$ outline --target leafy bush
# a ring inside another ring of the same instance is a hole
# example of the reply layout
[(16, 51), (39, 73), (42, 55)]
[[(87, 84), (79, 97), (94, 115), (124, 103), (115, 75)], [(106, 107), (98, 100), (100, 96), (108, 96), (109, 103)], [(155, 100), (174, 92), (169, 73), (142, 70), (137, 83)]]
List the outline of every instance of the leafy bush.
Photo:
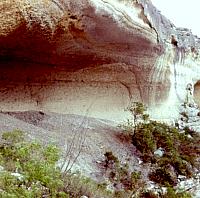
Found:
[(79, 173), (68, 173), (64, 178), (63, 176), (64, 186), (64, 191), (70, 195), (70, 198), (78, 198), (82, 196), (83, 195), (94, 198), (104, 197), (109, 198), (113, 198), (114, 196), (113, 192), (107, 190), (107, 184), (105, 183), (98, 183), (89, 178), (85, 177), (84, 177)]
[(57, 147), (53, 145), (49, 145), (45, 147), (41, 146), (39, 143), (33, 142), (31, 143), (23, 141), (24, 139), (22, 131), (16, 131), (12, 132), (7, 132), (2, 135), (2, 139), (5, 141), (0, 147), (1, 162), (1, 166), (6, 169), (0, 173), (0, 189), (2, 190), (1, 195), (3, 197), (40, 197), (44, 196), (59, 197), (67, 196), (67, 194), (61, 190), (63, 188), (64, 184), (61, 178), (61, 173), (59, 169), (60, 168), (56, 168), (56, 163), (59, 158), (59, 151)]
[(151, 180), (156, 182), (157, 183), (164, 185), (169, 185), (167, 184), (174, 185), (176, 184), (176, 179), (175, 181), (171, 175), (170, 171), (169, 171), (163, 167), (159, 167), (161, 168), (157, 168), (154, 172), (150, 173), (149, 177), (150, 179)]
[[(191, 167), (196, 167), (200, 166), (196, 160), (200, 153), (199, 143), (200, 145), (200, 138), (198, 134), (195, 135), (195, 138), (190, 138), (185, 134), (180, 134), (178, 130), (174, 127), (168, 126), (167, 124), (161, 123), (155, 121), (151, 121), (148, 123), (140, 123), (135, 130), (135, 132), (132, 138), (132, 142), (137, 148), (141, 152), (141, 156), (144, 161), (150, 162), (156, 164), (158, 167), (158, 169), (154, 171), (150, 177), (153, 180), (164, 185), (164, 181), (169, 182), (171, 185), (176, 183), (166, 171), (169, 166), (173, 167), (176, 175), (181, 174), (191, 178), (193, 168)], [(163, 157), (158, 157), (158, 158), (154, 155), (154, 151), (159, 148), (163, 148), (164, 152)]]
[(114, 197), (128, 197), (133, 194), (137, 192), (136, 191), (140, 190), (144, 188), (144, 183), (141, 178), (141, 173), (133, 171), (134, 172), (130, 171), (128, 164), (121, 164), (119, 160), (113, 153), (109, 151), (104, 154), (105, 157), (104, 166), (106, 170), (106, 175), (113, 186), (115, 191), (114, 192)]
[[(195, 168), (199, 170), (200, 168), (199, 155), (200, 157), (200, 135), (186, 127), (185, 129), (185, 133), (180, 133), (178, 128), (167, 125), (167, 124), (149, 120), (149, 116), (146, 112), (146, 107), (142, 103), (138, 102), (134, 102), (126, 109), (131, 113), (132, 117), (127, 122), (120, 126), (124, 131), (128, 132), (128, 137), (126, 134), (126, 139), (131, 137), (133, 143), (140, 152), (143, 162), (150, 162), (152, 166), (152, 171), (149, 175), (150, 179), (162, 185), (176, 185), (178, 180), (178, 175), (184, 175), (188, 177), (192, 177), (194, 173)], [(188, 117), (183, 111), (182, 116), (187, 120)], [(160, 155), (155, 154), (160, 151), (164, 153)], [(124, 136), (121, 133), (120, 137)]]
[(4, 170), (0, 171), (0, 197), (5, 198), (13, 198), (17, 197), (32, 198), (38, 197), (75, 198), (80, 197), (83, 195), (87, 195), (95, 198), (104, 197), (113, 197), (112, 193), (106, 190), (106, 185), (97, 183), (89, 179), (78, 174), (73, 174), (68, 172), (63, 174), (58, 166), (56, 166), (58, 160), (60, 156), (58, 147), (54, 145), (50, 145), (44, 146), (36, 142), (26, 142), (24, 138), (24, 133), (18, 130), (11, 132), (7, 132), (2, 135), (2, 140), (0, 144), (0, 166), (4, 168)]
[(125, 110), (127, 110), (131, 113), (133, 117), (134, 125), (137, 125), (137, 121), (139, 120), (143, 120), (144, 121), (148, 120), (149, 116), (150, 115), (146, 114), (145, 113), (147, 109), (145, 105), (143, 103), (139, 102), (135, 102), (131, 103), (129, 107)]
[(168, 187), (167, 189), (167, 193), (163, 195), (162, 194), (162, 198), (192, 198), (192, 197), (189, 193), (185, 192), (176, 192), (172, 187)]
[(24, 140), (24, 133), (22, 131), (18, 130), (14, 130), (11, 134), (11, 132), (6, 132), (2, 134), (2, 139), (6, 141), (8, 142), (6, 143), (14, 144), (18, 142), (23, 142)]
[(147, 191), (143, 192), (140, 194), (140, 198), (192, 198), (192, 197), (189, 193), (185, 192), (176, 192), (176, 190), (175, 190), (171, 187), (167, 187), (167, 192), (165, 193), (156, 193), (152, 191)]

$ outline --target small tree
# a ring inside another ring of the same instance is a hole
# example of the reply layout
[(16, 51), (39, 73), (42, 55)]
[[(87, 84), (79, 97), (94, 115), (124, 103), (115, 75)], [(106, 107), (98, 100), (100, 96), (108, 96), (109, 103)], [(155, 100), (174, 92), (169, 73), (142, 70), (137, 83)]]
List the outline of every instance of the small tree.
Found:
[(119, 125), (119, 127), (123, 129), (127, 134), (125, 135), (130, 135), (132, 136), (137, 127), (141, 122), (143, 123), (147, 123), (148, 119), (149, 121), (149, 116), (146, 112), (147, 109), (145, 105), (139, 102), (134, 102), (130, 104), (125, 110), (130, 112), (132, 116), (132, 119), (127, 119), (127, 121)]
[(143, 103), (139, 102), (134, 102), (126, 109), (132, 114), (133, 118), (134, 126), (136, 126), (137, 125), (139, 120), (141, 120), (145, 122), (149, 119), (149, 115), (145, 113), (147, 110), (146, 106)]

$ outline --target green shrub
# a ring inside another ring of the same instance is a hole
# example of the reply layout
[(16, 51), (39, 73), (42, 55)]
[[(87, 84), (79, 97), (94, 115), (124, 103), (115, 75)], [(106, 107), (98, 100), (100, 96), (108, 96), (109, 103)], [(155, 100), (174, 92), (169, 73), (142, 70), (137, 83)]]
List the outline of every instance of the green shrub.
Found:
[[(11, 132), (7, 132), (2, 135), (2, 140), (3, 140), (0, 144), (0, 166), (4, 167), (4, 170), (0, 172), (0, 197), (5, 198), (16, 198), (20, 197), (27, 198), (38, 198), (42, 197), (63, 198), (75, 198), (80, 197), (84, 195), (95, 198), (104, 197), (114, 197), (113, 193), (106, 189), (107, 184), (100, 184), (78, 174), (73, 174), (69, 172), (65, 173), (61, 173), (60, 168), (56, 166), (57, 162), (60, 157), (58, 146), (52, 145), (43, 146), (42, 144), (35, 142), (27, 142), (24, 137), (24, 133), (18, 130)], [(116, 160), (112, 155), (108, 153), (106, 158), (109, 160)], [(19, 176), (16, 176), (12, 173), (19, 174)]]
[(24, 133), (22, 131), (18, 130), (15, 130), (11, 132), (4, 132), (2, 135), (2, 139), (6, 141), (8, 142), (6, 143), (15, 144), (13, 143), (23, 142), (24, 140)]
[[(64, 194), (67, 196), (67, 194), (61, 190), (64, 184), (61, 178), (61, 173), (59, 169), (60, 168), (56, 168), (56, 163), (59, 158), (59, 151), (57, 147), (53, 145), (49, 145), (45, 147), (38, 143), (32, 142), (25, 142), (24, 139), (23, 132), (19, 131), (15, 131), (11, 132), (7, 132), (2, 135), (2, 139), (5, 141), (0, 147), (0, 154), (2, 159), (1, 164), (5, 169), (0, 175), (1, 179), (0, 188), (2, 191), (1, 193), (3, 197), (42, 197), (43, 195), (48, 196), (55, 197), (59, 197)], [(14, 176), (13, 173), (18, 173), (21, 177)]]
[(94, 198), (104, 197), (109, 198), (113, 198), (114, 196), (112, 191), (107, 190), (107, 184), (105, 183), (98, 183), (94, 181), (93, 180), (83, 176), (79, 173), (69, 173), (63, 177), (64, 185), (65, 183), (64, 190), (64, 191), (70, 195), (70, 198), (78, 198), (82, 196), (83, 195)]
[(165, 193), (159, 193), (155, 194), (155, 192), (150, 191), (142, 192), (139, 197), (142, 198), (192, 198), (192, 197), (189, 193), (185, 192), (176, 192), (176, 190), (175, 190), (171, 187), (167, 187), (167, 192)]
[[(164, 184), (165, 178), (167, 183), (174, 184), (174, 178), (172, 182), (168, 174), (163, 170), (168, 166), (172, 166), (175, 171), (176, 175), (180, 174), (188, 177), (192, 176), (194, 167), (198, 168), (200, 163), (196, 160), (200, 153), (200, 149), (199, 146), (200, 142), (200, 138), (198, 134), (192, 135), (196, 138), (189, 138), (186, 134), (182, 134), (174, 127), (168, 126), (167, 124), (161, 123), (155, 121), (151, 121), (148, 123), (140, 123), (135, 130), (135, 132), (132, 138), (132, 142), (137, 148), (141, 152), (141, 156), (145, 162), (150, 162), (157, 165), (159, 169), (150, 176), (150, 178), (159, 183)], [(154, 151), (160, 147), (164, 149), (164, 153), (163, 157), (157, 157), (153, 155)]]
[(146, 122), (149, 120), (149, 115), (146, 113), (147, 109), (147, 108), (143, 103), (139, 102), (134, 102), (126, 109), (132, 114), (135, 127), (136, 127), (139, 122), (139, 121)]
[(106, 167), (106, 171), (105, 176), (108, 177), (108, 178), (110, 182), (113, 186), (115, 191), (114, 192), (114, 197), (129, 197), (131, 193), (132, 195), (137, 191), (143, 188), (144, 187), (144, 183), (141, 178), (141, 173), (133, 171), (132, 173), (130, 170), (128, 164), (121, 164), (118, 158), (111, 152), (107, 152), (103, 155), (105, 156), (104, 165), (105, 169)]
[(177, 181), (175, 180), (177, 179), (174, 180), (169, 171), (163, 167), (159, 167), (161, 168), (157, 168), (156, 170), (149, 174), (149, 176), (150, 180), (151, 180), (157, 183), (164, 185), (168, 184), (173, 186), (174, 185), (175, 185)]
[(162, 194), (162, 198), (192, 198), (192, 197), (189, 193), (185, 192), (176, 192), (172, 187), (168, 187), (167, 189), (167, 193), (163, 195)]

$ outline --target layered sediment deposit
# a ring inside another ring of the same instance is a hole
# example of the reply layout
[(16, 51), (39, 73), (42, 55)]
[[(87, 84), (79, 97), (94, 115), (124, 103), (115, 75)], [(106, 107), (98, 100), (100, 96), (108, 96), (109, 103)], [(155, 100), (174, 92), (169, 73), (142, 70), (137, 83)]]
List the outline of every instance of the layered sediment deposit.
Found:
[(124, 119), (125, 114), (124, 109), (133, 101), (141, 101), (148, 106), (153, 117), (160, 119), (174, 119), (178, 114), (178, 108), (187, 96), (187, 87), (190, 83), (194, 89), (195, 101), (199, 104), (199, 95), (200, 65), (199, 52), (200, 40), (187, 29), (177, 28), (158, 11), (149, 1), (139, 0), (126, 1), (118, 0), (34, 0), (19, 0), (13, 1), (1, 0), (0, 7), (0, 111), (25, 111), (32, 110), (70, 114), (89, 115), (87, 116), (117, 120)]

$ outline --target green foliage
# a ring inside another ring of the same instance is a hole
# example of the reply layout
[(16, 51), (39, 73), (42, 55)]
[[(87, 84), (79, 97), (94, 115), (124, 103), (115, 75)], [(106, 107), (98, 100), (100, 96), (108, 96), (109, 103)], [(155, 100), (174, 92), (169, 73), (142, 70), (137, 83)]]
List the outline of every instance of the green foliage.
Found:
[(65, 183), (64, 191), (70, 194), (70, 198), (78, 198), (82, 196), (83, 195), (94, 198), (104, 197), (109, 198), (115, 197), (111, 191), (107, 190), (107, 184), (105, 183), (100, 183), (100, 184), (88, 178), (81, 176), (81, 174), (79, 173), (68, 173), (64, 178), (63, 176), (64, 185)]
[(133, 102), (128, 108), (128, 109), (132, 114), (133, 115), (140, 115), (145, 114), (143, 113), (147, 110), (143, 103), (139, 102)]
[[(56, 168), (56, 163), (59, 158), (59, 152), (58, 148), (53, 145), (49, 145), (45, 147), (41, 146), (39, 143), (31, 142), (33, 143), (23, 141), (24, 139), (22, 131), (16, 131), (12, 132), (7, 132), (2, 135), (2, 139), (6, 141), (6, 143), (2, 144), (0, 148), (0, 154), (2, 157), (1, 165), (6, 169), (0, 175), (1, 179), (0, 188), (2, 191), (2, 197), (42, 197), (42, 195), (54, 197), (59, 197), (64, 194), (67, 196), (68, 195), (60, 190), (64, 185), (61, 179), (61, 173), (59, 169), (60, 168)], [(14, 176), (13, 173), (19, 174), (19, 176)]]
[(192, 197), (189, 193), (185, 192), (176, 192), (172, 187), (168, 187), (167, 189), (167, 193), (163, 195), (162, 194), (162, 198), (192, 198)]
[(113, 155), (114, 154), (110, 151), (109, 151), (104, 154), (105, 158), (105, 167), (107, 168), (112, 166), (113, 168), (114, 165), (118, 165), (119, 163), (119, 161), (117, 157)]
[[(12, 132), (7, 132), (2, 135), (2, 143), (0, 143), (0, 166), (4, 167), (4, 170), (0, 172), (0, 197), (5, 198), (37, 198), (41, 197), (64, 198), (76, 198), (85, 195), (96, 198), (103, 197), (113, 197), (113, 194), (106, 189), (107, 185), (103, 184), (99, 184), (85, 177), (83, 177), (79, 174), (74, 174), (68, 173), (62, 174), (60, 168), (56, 166), (56, 164), (60, 156), (58, 147), (54, 145), (50, 145), (44, 146), (36, 142), (26, 142), (24, 139), (24, 133), (20, 131), (14, 131)], [(112, 159), (112, 155), (106, 155), (110, 161)]]
[(125, 110), (127, 110), (132, 114), (133, 118), (134, 126), (136, 126), (137, 125), (139, 120), (146, 121), (149, 119), (149, 115), (145, 113), (147, 109), (144, 105), (143, 103), (139, 102), (134, 102)]
[[(190, 167), (198, 167), (199, 165), (196, 160), (200, 152), (199, 143), (200, 145), (200, 139), (199, 135), (195, 135), (195, 138), (190, 138), (185, 134), (180, 134), (177, 128), (166, 125), (168, 124), (160, 123), (155, 121), (151, 121), (148, 123), (140, 123), (135, 130), (132, 140), (133, 143), (141, 153), (141, 157), (142, 157), (144, 161), (153, 163), (157, 165), (158, 169), (153, 172), (149, 177), (154, 181), (163, 184), (167, 182), (172, 185), (176, 184), (175, 178), (172, 178), (172, 175), (177, 175), (179, 174), (184, 175), (188, 177), (191, 177), (193, 173), (192, 172), (193, 169)], [(159, 158), (154, 155), (154, 151), (160, 147), (164, 149), (164, 156)], [(167, 167), (171, 167), (170, 166), (174, 169), (174, 174), (172, 174), (173, 170), (167, 171)]]
[(192, 198), (192, 197), (189, 193), (185, 192), (178, 192), (171, 187), (167, 187), (167, 192), (165, 193), (161, 193), (157, 194), (159, 193), (155, 194), (154, 192), (150, 191), (143, 192), (140, 194), (140, 198)]
[(130, 137), (134, 134), (134, 131), (137, 126), (140, 122), (142, 122), (146, 123), (149, 119), (149, 115), (147, 114), (146, 113), (147, 108), (141, 103), (139, 102), (133, 102), (126, 110), (130, 112), (132, 116), (133, 119), (127, 119), (126, 122), (123, 123), (118, 126), (123, 129), (124, 132), (126, 132), (126, 136), (131, 139)]
[(104, 165), (106, 169), (106, 175), (111, 183), (112, 183), (114, 188), (115, 188), (115, 197), (126, 197), (131, 194), (133, 194), (139, 189), (144, 187), (144, 185), (141, 178), (141, 173), (137, 172), (131, 172), (129, 168), (128, 164), (121, 164), (118, 158), (111, 152), (107, 152), (104, 154), (105, 158)]
[[(142, 103), (138, 102), (133, 102), (127, 109), (132, 115), (133, 121), (130, 119), (120, 127), (125, 130), (124, 131), (128, 132), (128, 138), (132, 137), (132, 142), (140, 152), (143, 162), (150, 162), (154, 170), (150, 173), (149, 178), (154, 181), (162, 185), (170, 185), (172, 186), (177, 184), (177, 175), (184, 175), (188, 177), (192, 177), (194, 173), (194, 168), (199, 169), (200, 167), (200, 163), (197, 159), (200, 154), (200, 135), (195, 132), (190, 130), (189, 128), (185, 128), (185, 133), (181, 133), (177, 128), (170, 126), (166, 124), (150, 120), (149, 119), (149, 115), (145, 113), (147, 109)], [(163, 156), (157, 156), (153, 153), (161, 147), (164, 152)], [(182, 115), (187, 121), (188, 115), (183, 112)]]
[(176, 179), (175, 181), (171, 175), (170, 171), (169, 171), (163, 167), (158, 167), (160, 168), (157, 168), (154, 172), (150, 173), (149, 177), (150, 179), (151, 180), (163, 185), (167, 185), (165, 184), (169, 185), (168, 184), (173, 186), (174, 185), (176, 184)]
[(24, 141), (24, 133), (22, 131), (18, 130), (15, 130), (11, 132), (4, 132), (2, 136), (2, 139), (8, 142), (9, 143), (13, 144), (15, 143)]

